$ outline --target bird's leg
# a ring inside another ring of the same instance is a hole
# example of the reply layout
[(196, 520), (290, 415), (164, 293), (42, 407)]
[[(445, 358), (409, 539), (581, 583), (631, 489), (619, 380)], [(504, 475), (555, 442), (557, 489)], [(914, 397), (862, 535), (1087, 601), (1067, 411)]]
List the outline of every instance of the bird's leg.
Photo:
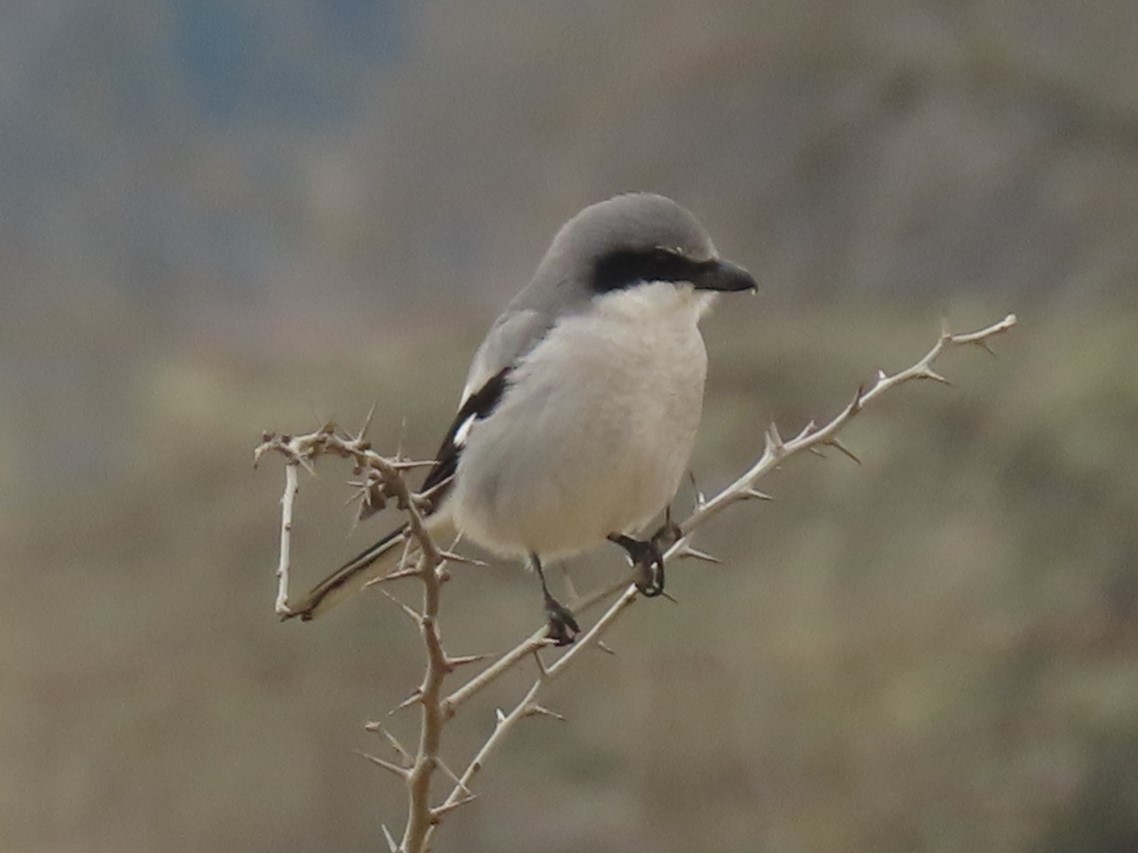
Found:
[(553, 597), (549, 590), (540, 560), (536, 553), (530, 553), (530, 561), (540, 580), (544, 605), (549, 627), (548, 636), (555, 641), (556, 645), (561, 646), (572, 644), (580, 630), (579, 626), (572, 612)]
[(628, 554), (636, 570), (635, 584), (644, 597), (656, 597), (664, 592), (665, 578), (663, 552), (678, 540), (682, 533), (677, 525), (672, 521), (669, 506), (666, 510), (664, 524), (647, 540), (638, 540), (623, 534), (609, 534), (608, 539), (623, 548)]
[(665, 517), (664, 522), (660, 528), (655, 532), (651, 538), (652, 542), (661, 554), (677, 542), (683, 536), (683, 532), (679, 525), (672, 520), (670, 505), (665, 510)]

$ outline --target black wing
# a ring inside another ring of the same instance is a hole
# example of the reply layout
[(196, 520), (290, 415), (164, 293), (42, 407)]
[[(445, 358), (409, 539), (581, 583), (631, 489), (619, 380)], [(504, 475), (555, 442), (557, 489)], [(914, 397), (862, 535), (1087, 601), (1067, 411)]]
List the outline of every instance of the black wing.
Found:
[(511, 368), (507, 366), (493, 376), (476, 392), (466, 399), (460, 408), (435, 457), (436, 462), (428, 474), (421, 488), (422, 493), (437, 489), (437, 493), (431, 496), (433, 505), (437, 506), (441, 496), (449, 486), (449, 481), (455, 474), (466, 434), (469, 430), (470, 422), (484, 419), (492, 413), (500, 401), (506, 389)]

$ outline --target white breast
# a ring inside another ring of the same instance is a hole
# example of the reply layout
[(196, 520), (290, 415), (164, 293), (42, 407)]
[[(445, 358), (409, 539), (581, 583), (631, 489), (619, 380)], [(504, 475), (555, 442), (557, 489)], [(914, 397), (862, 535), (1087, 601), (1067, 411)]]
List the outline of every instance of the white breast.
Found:
[(647, 523), (673, 496), (688, 465), (701, 411), (707, 356), (696, 324), (709, 299), (672, 283), (653, 283), (603, 296), (589, 312), (561, 320), (515, 369), (509, 389), (491, 416), (470, 426), (448, 505), (463, 535), (503, 555), (523, 556), (530, 551), (551, 557), (570, 555), (600, 543), (609, 533), (633, 531)]

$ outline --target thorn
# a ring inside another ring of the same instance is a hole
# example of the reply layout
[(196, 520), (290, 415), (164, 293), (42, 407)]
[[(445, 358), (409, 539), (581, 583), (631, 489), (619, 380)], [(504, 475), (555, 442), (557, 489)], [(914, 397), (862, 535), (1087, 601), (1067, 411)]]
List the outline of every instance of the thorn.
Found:
[(767, 431), (766, 438), (767, 447), (779, 453), (784, 449), (784, 442), (778, 430), (776, 423), (772, 422)]
[(401, 426), (398, 441), (397, 441), (395, 457), (398, 459), (402, 457), (402, 449), (407, 433), (407, 420), (405, 415), (401, 420)]
[(468, 795), (474, 796), (469, 788), (464, 784), (462, 780), (448, 765), (439, 758), (436, 757), (435, 762), (438, 767), (455, 783), (457, 787)]
[(403, 534), (404, 538), (403, 548), (397, 566), (399, 567), (398, 571), (408, 571), (417, 575), (417, 569), (407, 563), (413, 544), (413, 538), (408, 531)]
[(566, 718), (562, 715), (551, 710), (537, 703), (530, 703), (525, 710), (522, 716), (548, 716), (561, 721), (565, 722)]
[(984, 350), (993, 357), (997, 357), (997, 354), (984, 337), (973, 342), (976, 345)]
[(883, 369), (878, 369), (876, 376), (876, 381), (879, 385), (882, 382), (886, 381), (888, 377), (886, 373)]
[(766, 501), (771, 501), (775, 500), (772, 496), (757, 489), (751, 487), (740, 493), (746, 499), (754, 499)]
[(356, 441), (362, 441), (365, 437), (369, 428), (370, 428), (376, 408), (377, 408), (378, 400), (374, 400), (372, 404), (361, 428), (356, 438)]
[(950, 340), (953, 336), (948, 321), (946, 317), (942, 317), (940, 325), (941, 327), (941, 336), (942, 340)]
[(504, 723), (507, 717), (500, 707), (495, 710), (496, 721), (499, 726)]
[(355, 754), (361, 756), (391, 773), (401, 779), (406, 781), (409, 776), (409, 770), (386, 760), (358, 750), (354, 750)]
[(379, 732), (384, 736), (395, 751), (410, 765), (413, 761), (412, 757), (393, 734), (379, 721), (371, 721), (365, 724), (365, 730), (372, 732)]
[(696, 509), (701, 509), (706, 503), (706, 497), (698, 485), (693, 471), (689, 469), (688, 474), (690, 482), (695, 495), (696, 503)]
[(417, 611), (399, 600), (389, 592), (381, 588), (381, 592), (387, 597), (394, 602), (415, 622), (417, 626), (422, 624), (423, 616)]
[(931, 368), (926, 366), (921, 371), (918, 375), (920, 378), (929, 379), (952, 387), (953, 383), (942, 375), (938, 373)]
[(609, 655), (616, 656), (616, 652), (602, 640), (596, 640), (595, 645), (597, 649)]
[(864, 385), (859, 385), (851, 402), (848, 407), (848, 411), (851, 416), (861, 411), (862, 405), (862, 400), (864, 395), (865, 389)]
[(431, 467), (436, 464), (436, 460), (399, 460), (397, 459), (389, 463), (393, 469), (398, 471), (409, 470), (426, 467)]
[(715, 564), (721, 564), (722, 560), (712, 555), (695, 548), (689, 545), (676, 556), (683, 558), (688, 558)]
[(366, 489), (366, 483), (354, 480), (349, 480), (346, 484), (353, 489), (353, 494), (343, 502), (342, 506), (346, 506), (357, 500)]
[(317, 473), (311, 460), (307, 455), (301, 456), (296, 456), (296, 462), (302, 466), (311, 476), (316, 477)]
[(372, 579), (365, 583), (364, 588), (368, 588), (372, 586), (408, 577), (418, 576), (418, 570), (411, 568), (403, 568), (378, 578)]
[(858, 465), (862, 464), (860, 458), (857, 456), (836, 438), (832, 438), (827, 443), (828, 445), (833, 447), (845, 455)]
[(674, 604), (679, 604), (678, 600), (671, 594), (665, 590), (660, 592), (660, 595)]
[(472, 793), (461, 799), (451, 803), (432, 808), (430, 811), (431, 823), (438, 824), (445, 815), (471, 802), (478, 797)]
[(815, 445), (811, 445), (807, 447), (807, 451), (814, 455), (824, 459), (827, 458), (823, 452)]
[(399, 849), (397, 844), (386, 825), (387, 824), (381, 824), (382, 832), (383, 830), (384, 837), (389, 849), (389, 853), (399, 853)]
[(444, 665), (448, 671), (452, 671), (458, 667), (475, 663), (494, 657), (492, 654), (477, 654), (473, 655), (459, 656), (454, 657), (446, 656), (444, 661)]
[(422, 699), (422, 688), (417, 688), (395, 708), (388, 712), (388, 717), (399, 711), (410, 707), (415, 704), (419, 703)]
[(795, 439), (795, 441), (800, 441), (808, 437), (811, 433), (815, 431), (817, 425), (814, 420), (810, 420), (803, 428)]
[(426, 491), (417, 493), (413, 496), (416, 502), (426, 502), (433, 503), (433, 499), (445, 489), (449, 487), (453, 479), (453, 474)]
[(478, 559), (464, 556), (448, 550), (439, 550), (438, 554), (444, 561), (459, 564), (465, 564), (480, 567), (486, 567), (489, 563)]

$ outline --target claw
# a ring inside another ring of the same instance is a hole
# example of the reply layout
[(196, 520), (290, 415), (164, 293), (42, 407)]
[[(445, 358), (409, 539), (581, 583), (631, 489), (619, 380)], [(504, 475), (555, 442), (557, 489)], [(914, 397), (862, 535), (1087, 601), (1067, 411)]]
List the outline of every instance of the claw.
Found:
[(646, 598), (656, 597), (664, 593), (664, 568), (662, 560), (657, 560), (649, 564), (637, 563), (638, 572), (634, 582), (639, 592)]
[(580, 628), (571, 610), (552, 598), (548, 598), (545, 603), (545, 609), (548, 620), (548, 637), (554, 641), (557, 646), (564, 646), (572, 644), (580, 632)]
[(662, 539), (674, 534), (676, 530), (669, 521), (650, 541), (638, 540), (622, 534), (609, 535), (609, 540), (622, 547), (628, 554), (636, 570), (634, 583), (642, 595), (649, 598), (658, 596), (663, 593), (665, 578), (662, 552), (656, 541), (658, 537)]

